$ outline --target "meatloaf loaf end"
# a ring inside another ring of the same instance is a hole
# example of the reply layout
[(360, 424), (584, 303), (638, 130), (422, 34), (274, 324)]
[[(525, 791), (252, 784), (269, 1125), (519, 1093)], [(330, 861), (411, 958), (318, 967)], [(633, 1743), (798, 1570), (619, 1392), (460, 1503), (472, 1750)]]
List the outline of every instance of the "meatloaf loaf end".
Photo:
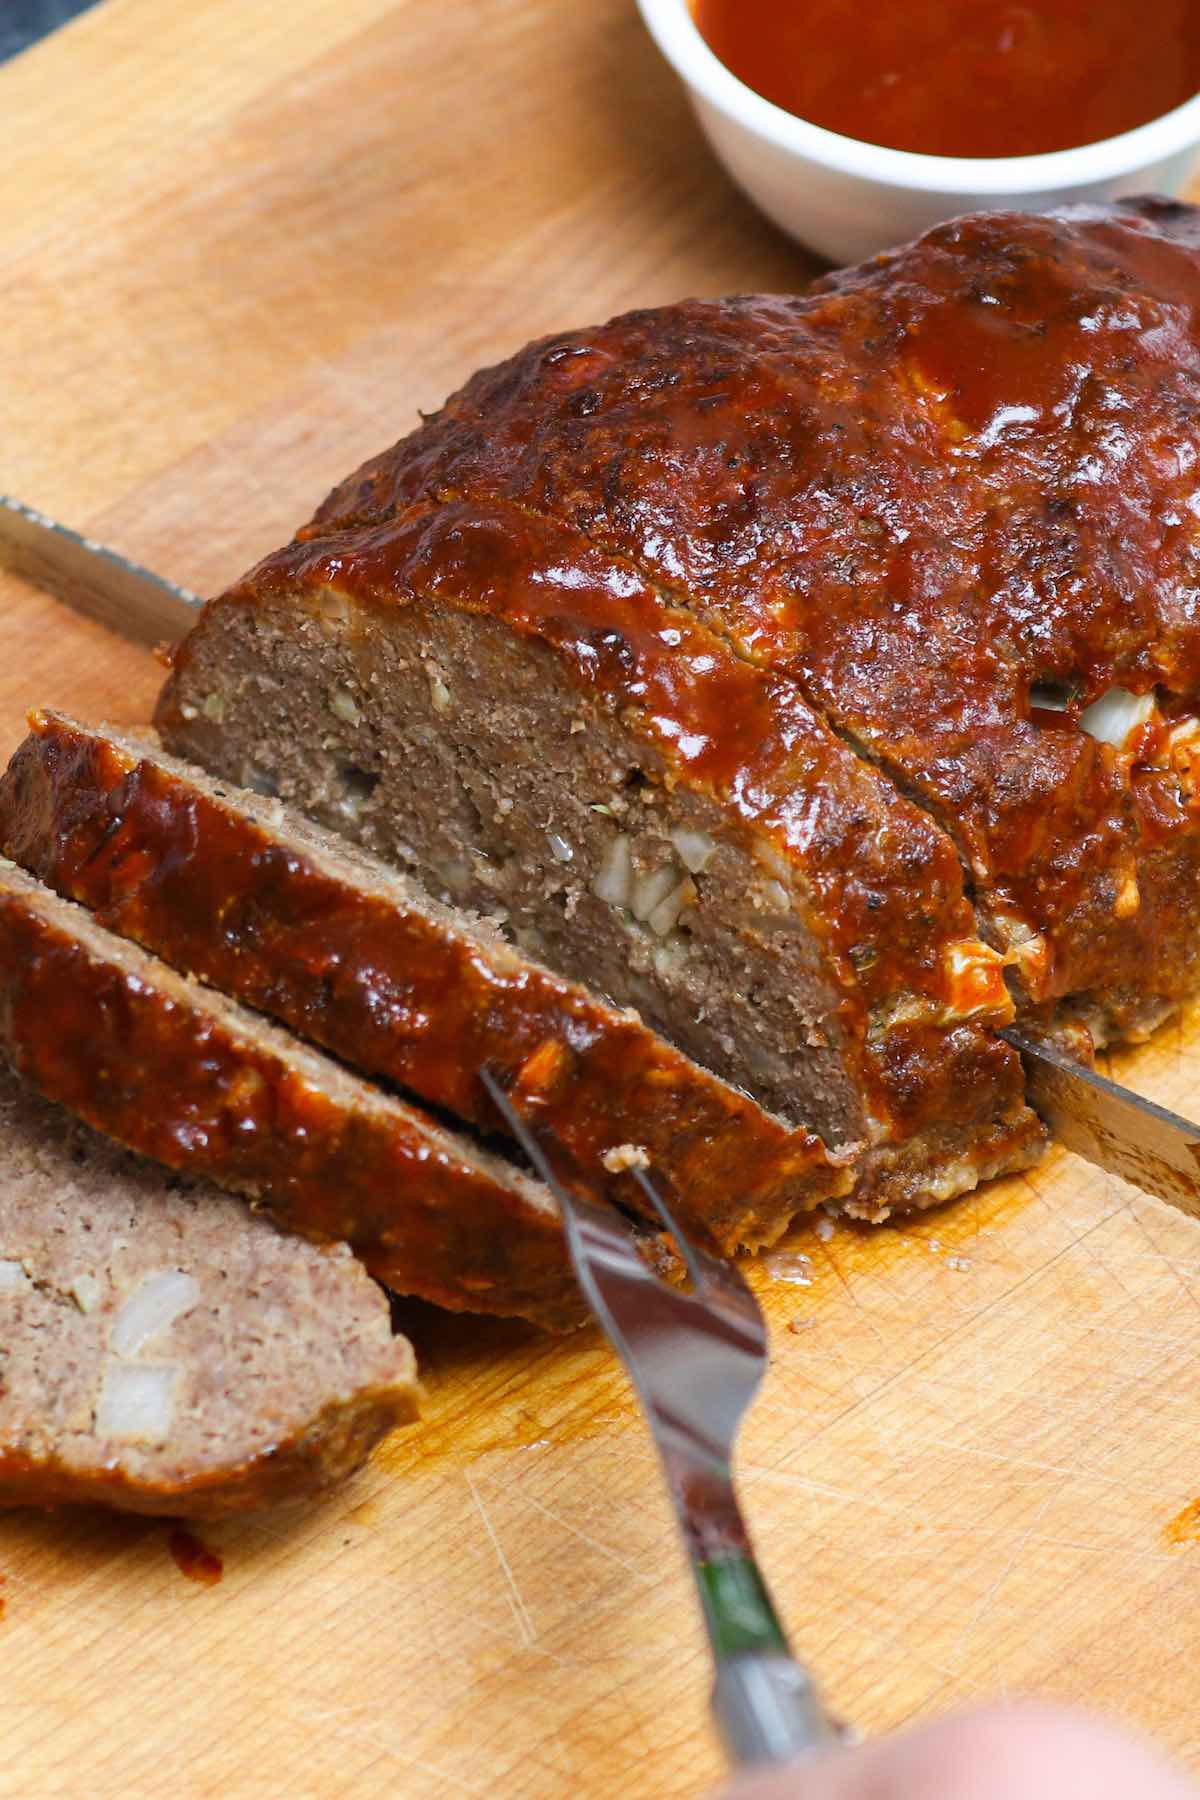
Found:
[(576, 1324), (584, 1314), (568, 1261), (556, 1204), (542, 1186), (496, 1155), (456, 1135), (230, 1000), (176, 973), (152, 956), (103, 929), (84, 911), (0, 859), (0, 1044), (31, 1085), (121, 1143), (175, 1169), (202, 1175), (265, 1206), (283, 1225), (318, 1240), (348, 1242), (380, 1281), (451, 1309), (519, 1315), (556, 1329)]
[[(525, 1110), (599, 1180), (630, 1143), (645, 1152), (684, 1216), (699, 1217), (727, 1250), (772, 1242), (799, 1212), (847, 1192), (852, 1181), (813, 1134), (791, 1128), (652, 1033), (631, 1010), (619, 1010), (509, 946), (492, 926), (426, 896), (414, 882), (272, 800), (216, 780), (162, 752), (151, 737), (89, 727), (40, 711), (0, 783), (0, 849), (50, 886), (88, 908), (105, 926), (287, 1025), (370, 1075), (382, 1076), (490, 1132), (498, 1123), (477, 1074), (487, 1064), (510, 1086)], [(607, 1176), (614, 1198), (636, 1211), (646, 1203), (630, 1174)], [(684, 845), (701, 861), (706, 846)]]
[(285, 1234), (229, 1197), (131, 1156), (37, 1096), (0, 1059), (0, 1505), (100, 1503), (135, 1512), (206, 1518), (305, 1498), (349, 1477), (386, 1433), (418, 1415), (412, 1348), (392, 1333), (386, 1298), (342, 1245), (322, 1249)]
[[(979, 940), (954, 846), (942, 831), (820, 719), (791, 675), (757, 667), (689, 607), (571, 527), (507, 503), (432, 497), (393, 509), (386, 487), (420, 450), (421, 433), (355, 482), (322, 518), (207, 609), (179, 651), (157, 715), (167, 746), (224, 777), (278, 796), (418, 876), (440, 896), (491, 915), (523, 951), (639, 1010), (653, 1028), (795, 1127), (816, 1131), (838, 1155), (854, 1155), (858, 1184), (845, 1206), (869, 1216), (951, 1197), (986, 1176), (1035, 1161), (1045, 1134), (1024, 1103), (1019, 1060), (992, 1028), (1013, 1016), (1001, 956)], [(542, 346), (548, 370), (570, 359)]]

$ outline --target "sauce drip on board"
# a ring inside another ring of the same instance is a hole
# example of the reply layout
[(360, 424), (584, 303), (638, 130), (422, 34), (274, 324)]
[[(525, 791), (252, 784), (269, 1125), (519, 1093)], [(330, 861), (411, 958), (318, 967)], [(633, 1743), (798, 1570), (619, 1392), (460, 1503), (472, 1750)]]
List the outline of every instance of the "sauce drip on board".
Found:
[(199, 1585), (212, 1586), (220, 1582), (224, 1573), (221, 1559), (183, 1526), (176, 1526), (171, 1531), (168, 1541), (168, 1548), (176, 1565), (184, 1576)]
[(1034, 154), (1095, 142), (1137, 127), (1175, 108), (1200, 90), (1200, 4), (1191, 0), (1038, 0), (912, 0), (906, 5), (862, 5), (860, 0), (693, 0), (697, 25), (712, 50), (733, 73), (764, 97), (801, 118), (853, 138), (897, 149), (943, 155), (986, 157)]

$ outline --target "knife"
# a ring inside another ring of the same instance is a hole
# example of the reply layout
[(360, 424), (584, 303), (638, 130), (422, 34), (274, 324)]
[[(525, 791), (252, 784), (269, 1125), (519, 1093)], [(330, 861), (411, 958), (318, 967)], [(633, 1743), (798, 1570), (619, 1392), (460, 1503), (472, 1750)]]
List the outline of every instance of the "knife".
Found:
[(195, 595), (12, 498), (0, 494), (0, 565), (131, 641), (150, 648), (177, 640), (189, 630), (201, 603)]
[(1012, 1027), (999, 1033), (1021, 1053), (1027, 1080), (1027, 1098), (1059, 1142), (1110, 1174), (1114, 1174), (1195, 1217), (1200, 1217), (1200, 1126), (1067, 1057), (1051, 1045)]
[[(1117, 1175), (1189, 1214), (1200, 1217), (1200, 1127), (1070, 1059), (1048, 1044), (1012, 1027), (1001, 1034), (1022, 1054), (1030, 1101), (1058, 1140), (1108, 1173)], [(0, 566), (5, 566), (128, 639), (150, 647), (179, 638), (190, 628), (200, 603), (194, 595), (15, 500), (0, 495)]]

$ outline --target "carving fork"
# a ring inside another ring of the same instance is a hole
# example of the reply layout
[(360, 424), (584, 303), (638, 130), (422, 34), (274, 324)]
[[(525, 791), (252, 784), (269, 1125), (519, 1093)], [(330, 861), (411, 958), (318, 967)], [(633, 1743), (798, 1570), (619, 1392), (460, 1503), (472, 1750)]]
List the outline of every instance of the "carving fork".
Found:
[(731, 1459), (737, 1430), (764, 1377), (767, 1360), (767, 1329), (756, 1298), (735, 1266), (684, 1235), (644, 1170), (631, 1171), (680, 1252), (691, 1288), (670, 1286), (651, 1271), (636, 1249), (633, 1231), (619, 1212), (573, 1193), (556, 1175), (539, 1143), (488, 1068), (480, 1077), (505, 1125), (558, 1201), (574, 1269), (585, 1297), (630, 1375), (657, 1447), (694, 1575), (716, 1670), (711, 1705), (730, 1762), (736, 1766), (775, 1763), (834, 1746), (844, 1734), (826, 1713), (808, 1671), (794, 1659), (752, 1550), (733, 1486)]

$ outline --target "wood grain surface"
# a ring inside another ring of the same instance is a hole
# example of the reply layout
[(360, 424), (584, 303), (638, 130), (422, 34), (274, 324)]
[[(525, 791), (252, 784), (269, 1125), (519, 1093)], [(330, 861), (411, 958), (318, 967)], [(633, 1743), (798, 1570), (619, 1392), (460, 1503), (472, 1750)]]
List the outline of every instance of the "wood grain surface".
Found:
[[(0, 486), (194, 587), (211, 590), (280, 540), (354, 462), (393, 440), (471, 370), (536, 334), (684, 293), (802, 286), (811, 265), (753, 215), (720, 175), (626, 0), (291, 0), (106, 0), (95, 11), (0, 71)], [(649, 1450), (611, 1357), (592, 1335), (552, 1344), (521, 1328), (449, 1319), (413, 1306), (408, 1320), (429, 1383), (428, 1417), (324, 1508), (208, 1530), (225, 1579), (200, 1587), (175, 1566), (164, 1525), (69, 1514), (0, 1519), (0, 1793), (17, 1796), (511, 1796), (515, 1800), (700, 1795), (721, 1773), (705, 1714), (708, 1665)], [(870, 1732), (961, 1702), (1029, 1690), (1124, 1712), (1200, 1769), (1200, 1227), (1058, 1152), (1040, 1170), (915, 1223), (807, 1240), (808, 1286), (756, 1274), (774, 1329), (774, 1366), (743, 1444), (744, 1493), (785, 1614), (839, 1710)], [(11, 579), (0, 582), (0, 750), (8, 752), (33, 702), (129, 721), (146, 718), (160, 674), (155, 663)], [(1185, 1112), (1200, 1110), (1200, 1019), (1119, 1060), (1120, 1075)]]

